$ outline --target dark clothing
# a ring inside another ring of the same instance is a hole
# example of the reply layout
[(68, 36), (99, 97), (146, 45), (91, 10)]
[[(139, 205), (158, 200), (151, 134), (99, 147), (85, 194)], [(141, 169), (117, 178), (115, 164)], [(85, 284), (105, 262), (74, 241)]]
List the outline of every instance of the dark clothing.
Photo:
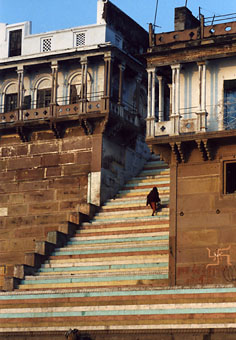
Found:
[(149, 194), (147, 196), (147, 202), (146, 206), (147, 205), (151, 204), (151, 202), (156, 202), (156, 203), (160, 202), (159, 194), (157, 188), (153, 188)]
[(156, 187), (155, 186), (147, 196), (147, 201), (146, 205), (150, 205), (153, 211), (152, 216), (154, 216), (155, 212), (156, 212), (158, 203), (161, 201), (159, 195), (158, 191)]

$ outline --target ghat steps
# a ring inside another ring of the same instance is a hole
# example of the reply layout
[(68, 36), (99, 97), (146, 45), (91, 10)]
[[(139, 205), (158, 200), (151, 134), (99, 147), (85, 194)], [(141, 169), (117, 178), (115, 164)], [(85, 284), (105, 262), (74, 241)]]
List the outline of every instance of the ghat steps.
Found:
[[(169, 214), (169, 170), (163, 162), (158, 159), (153, 159), (144, 166), (143, 171), (136, 177), (129, 181), (114, 199), (108, 201), (90, 223), (84, 223), (81, 228), (68, 243), (65, 247), (56, 249), (50, 258), (34, 276), (26, 276), (24, 280), (19, 286), (20, 291), (43, 289), (98, 288), (110, 287), (167, 286), (168, 282)], [(146, 206), (146, 197), (154, 185), (158, 187), (163, 206), (156, 216), (151, 216), (151, 208)]]
[[(236, 327), (236, 288), (231, 286), (225, 287), (207, 287), (191, 288), (168, 287), (168, 259), (169, 213), (168, 207), (169, 193), (169, 171), (161, 161), (151, 161), (145, 167), (141, 174), (127, 183), (115, 199), (108, 202), (103, 206), (99, 214), (89, 223), (84, 223), (81, 228), (68, 243), (66, 247), (58, 249), (34, 276), (28, 276), (14, 292), (0, 293), (0, 340), (17, 336), (21, 339), (31, 339), (32, 334), (36, 334), (38, 339), (53, 336), (64, 340), (64, 333), (70, 328), (75, 328), (85, 332), (95, 332), (97, 338), (104, 337), (105, 332), (110, 331), (109, 338), (118, 332), (119, 336), (132, 332), (178, 332), (197, 331), (207, 329), (231, 329)], [(146, 195), (154, 185), (159, 186), (163, 207), (157, 216), (151, 217), (151, 209), (146, 207)]]

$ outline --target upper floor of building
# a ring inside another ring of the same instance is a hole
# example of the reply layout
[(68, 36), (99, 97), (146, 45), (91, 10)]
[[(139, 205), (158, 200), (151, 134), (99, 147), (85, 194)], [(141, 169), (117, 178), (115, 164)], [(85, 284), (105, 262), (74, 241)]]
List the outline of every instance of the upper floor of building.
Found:
[(19, 126), (40, 125), (44, 123), (55, 121), (76, 120), (87, 117), (110, 115), (128, 123), (138, 128), (144, 125), (143, 122), (146, 116), (146, 74), (144, 61), (137, 56), (147, 48), (148, 38), (148, 33), (129, 17), (109, 1), (97, 0), (97, 23), (93, 25), (40, 34), (31, 35), (31, 23), (27, 22), (14, 25), (0, 24), (0, 95), (0, 125), (1, 133), (15, 129)]
[(153, 26), (150, 24), (149, 39), (149, 47), (146, 57), (149, 82), (148, 89), (148, 110), (147, 129), (148, 137), (155, 137), (181, 135), (193, 134), (235, 129), (236, 123), (236, 15), (230, 15), (208, 18), (200, 14), (200, 19), (195, 18), (187, 7), (175, 8), (175, 31), (155, 34)]
[(64, 54), (68, 52), (86, 50), (106, 44), (115, 46), (129, 54), (138, 54), (143, 52), (147, 46), (146, 33), (140, 26), (114, 5), (109, 0), (97, 0), (97, 20), (96, 24), (86, 26), (82, 26), (61, 30), (37, 34), (31, 34), (31, 22), (29, 21), (9, 25), (4, 23), (0, 23), (0, 64), (7, 63), (19, 60), (26, 60), (33, 57), (43, 57), (46, 55), (54, 55), (60, 53)]

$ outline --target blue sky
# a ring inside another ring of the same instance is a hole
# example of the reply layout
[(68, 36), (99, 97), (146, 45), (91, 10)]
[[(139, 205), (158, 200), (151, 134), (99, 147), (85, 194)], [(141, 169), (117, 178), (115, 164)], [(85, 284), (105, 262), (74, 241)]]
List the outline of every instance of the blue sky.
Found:
[[(0, 22), (11, 24), (24, 21), (32, 21), (32, 29), (33, 33), (39, 33), (73, 27), (96, 23), (96, 6), (97, 0), (0, 0)], [(112, 0), (112, 2), (137, 21), (143, 27), (148, 31), (148, 23), (154, 21), (155, 8), (157, 0)], [(200, 5), (202, 12), (205, 16), (209, 16), (232, 13), (236, 12), (236, 0), (188, 0), (188, 6), (194, 15), (198, 15), (198, 9)], [(173, 30), (174, 7), (184, 6), (186, 0), (158, 0), (157, 24), (162, 28), (157, 28), (155, 32), (163, 32)]]

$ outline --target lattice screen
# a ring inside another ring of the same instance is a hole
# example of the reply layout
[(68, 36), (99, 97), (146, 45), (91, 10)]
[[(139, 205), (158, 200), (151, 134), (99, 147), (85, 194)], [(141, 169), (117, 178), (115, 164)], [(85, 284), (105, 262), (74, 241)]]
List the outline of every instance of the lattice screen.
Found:
[(77, 33), (76, 36), (76, 46), (81, 46), (85, 45), (85, 33)]
[(51, 38), (45, 38), (47, 39), (43, 39), (42, 44), (42, 51), (44, 52), (51, 51), (51, 49), (52, 43)]

